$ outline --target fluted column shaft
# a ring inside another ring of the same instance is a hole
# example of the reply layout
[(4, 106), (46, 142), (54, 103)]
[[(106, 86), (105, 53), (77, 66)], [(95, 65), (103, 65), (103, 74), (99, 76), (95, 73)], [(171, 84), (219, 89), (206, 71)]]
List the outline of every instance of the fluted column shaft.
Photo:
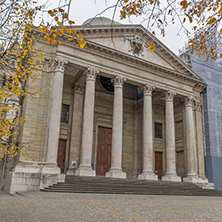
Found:
[(181, 178), (177, 176), (176, 171), (176, 159), (175, 140), (175, 130), (174, 111), (174, 107), (173, 98), (177, 94), (171, 91), (168, 91), (166, 94), (166, 105), (165, 109), (166, 121), (166, 175), (161, 179), (164, 181), (181, 181)]
[(112, 139), (112, 150), (111, 167), (110, 171), (106, 173), (106, 177), (126, 178), (126, 174), (122, 171), (122, 146), (123, 126), (123, 84), (126, 80), (127, 79), (121, 76), (117, 76), (113, 79), (114, 87), (114, 93), (113, 114), (113, 118)]
[(154, 155), (153, 138), (153, 127), (152, 108), (152, 90), (155, 88), (152, 86), (147, 84), (144, 88), (144, 99), (143, 118), (143, 170), (141, 175), (139, 175), (139, 179), (156, 180), (158, 179), (156, 174), (154, 174), (153, 169), (154, 160), (153, 159)]
[(95, 92), (95, 85), (96, 77), (99, 71), (90, 67), (89, 67), (86, 72), (86, 77), (85, 98), (84, 102), (83, 121), (82, 139), (81, 150), (81, 156), (79, 169), (77, 171), (77, 175), (84, 176), (95, 176), (95, 172), (96, 171), (92, 170), (91, 163), (92, 154), (93, 142), (93, 132), (94, 114)]
[(56, 66), (54, 75), (53, 80), (52, 88), (51, 107), (49, 125), (48, 146), (46, 161), (48, 163), (57, 166), (57, 160), (58, 146), (59, 138), (60, 126), (61, 112), (62, 100), (63, 90), (64, 70), (64, 65), (68, 62), (64, 60), (59, 58), (56, 58)]
[(185, 100), (185, 104), (186, 122), (186, 141), (187, 151), (186, 149), (187, 157), (187, 177), (194, 177), (196, 178), (197, 176), (195, 162), (196, 164), (196, 156), (194, 139), (195, 137), (194, 125), (193, 114), (193, 97), (187, 97)]

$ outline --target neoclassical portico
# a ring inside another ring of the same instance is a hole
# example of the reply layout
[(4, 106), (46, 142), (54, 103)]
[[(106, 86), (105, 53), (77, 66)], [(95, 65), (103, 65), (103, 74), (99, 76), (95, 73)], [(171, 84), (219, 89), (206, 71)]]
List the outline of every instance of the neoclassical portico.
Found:
[[(94, 120), (95, 94), (96, 93), (95, 86), (96, 78), (99, 73), (99, 70), (93, 67), (88, 67), (85, 73), (86, 82), (85, 87), (85, 95), (83, 111), (82, 143), (80, 150), (80, 164), (76, 173), (76, 175), (83, 176), (96, 176), (95, 170), (92, 169), (93, 136)], [(123, 172), (122, 167), (122, 149), (123, 127), (123, 86), (127, 79), (128, 78), (118, 75), (112, 78), (112, 80), (114, 86), (112, 128), (112, 148), (111, 167), (106, 174), (106, 177), (126, 178), (126, 173)], [(142, 161), (143, 165), (141, 174), (138, 175), (138, 179), (153, 180), (157, 180), (157, 176), (154, 169), (155, 162), (154, 155), (154, 139), (153, 130), (153, 127), (152, 93), (155, 88), (153, 84), (148, 83), (143, 86), (143, 113), (142, 121), (143, 123), (143, 132)], [(161, 180), (166, 181), (181, 181), (181, 178), (177, 176), (176, 169), (176, 156), (174, 118), (174, 104), (173, 100), (176, 94), (175, 91), (167, 90), (165, 94), (165, 101), (166, 141), (166, 145), (165, 149), (166, 155), (166, 173)], [(186, 150), (187, 181), (185, 178), (185, 181), (193, 182), (197, 178), (195, 162), (196, 157), (194, 152), (195, 148), (193, 143), (194, 139), (193, 114), (192, 102), (194, 97), (188, 96), (184, 99), (185, 103), (186, 135), (187, 152)], [(61, 114), (56, 114), (57, 110), (61, 110), (62, 92), (62, 84), (63, 79), (57, 79), (55, 74), (53, 85), (57, 90), (60, 83), (60, 91), (57, 91), (58, 96), (55, 96), (55, 100), (58, 107), (51, 109), (52, 117)], [(57, 149), (52, 149), (49, 145), (50, 155), (54, 154), (54, 164), (56, 161)], [(54, 131), (49, 131), (49, 138), (57, 136), (59, 139), (59, 133)], [(65, 70), (60, 68), (60, 72), (60, 74), (64, 75), (61, 70)], [(54, 98), (53, 96), (52, 103), (53, 105)], [(57, 75), (57, 68), (55, 72)], [(63, 61), (62, 68), (64, 63)]]
[[(101, 176), (113, 178), (137, 178), (141, 180), (158, 180), (177, 182), (182, 181), (198, 183), (200, 178), (206, 182), (205, 177), (202, 135), (201, 104), (201, 92), (206, 87), (201, 78), (143, 27), (139, 25), (122, 25), (116, 24), (111, 27), (98, 21), (98, 25), (76, 27), (79, 33), (83, 35), (87, 43), (84, 50), (68, 43), (56, 48), (47, 48), (41, 40), (36, 46), (47, 50), (46, 64), (39, 79), (40, 88), (46, 87), (45, 94), (40, 95), (39, 103), (28, 97), (25, 113), (28, 121), (33, 121), (32, 125), (25, 125), (23, 131), (23, 142), (29, 144), (30, 156), (26, 157), (20, 156), (17, 172), (26, 172), (30, 165), (38, 177), (42, 188), (64, 180), (65, 174), (76, 176)], [(24, 187), (28, 187), (33, 183), (35, 176), (31, 175), (29, 182), (25, 182)], [(151, 42), (155, 42), (155, 51), (151, 53), (148, 47)], [(51, 56), (56, 50), (56, 61)], [(199, 104), (198, 109), (193, 107), (193, 103)]]
[[(162, 98), (165, 99), (165, 121), (166, 125), (165, 136), (166, 140), (165, 149), (165, 157), (166, 169), (165, 174), (162, 178), (163, 181), (173, 181), (180, 182), (181, 178), (177, 175), (176, 162), (176, 144), (175, 131), (174, 108), (174, 99), (176, 95), (183, 97), (185, 114), (184, 119), (185, 126), (186, 150), (185, 154), (187, 174), (183, 181), (192, 182), (197, 182), (198, 177), (197, 173), (195, 145), (195, 132), (193, 118), (193, 97), (189, 95), (188, 96), (180, 95), (176, 91), (170, 90), (165, 85), (165, 94), (163, 88), (159, 89), (151, 83), (142, 84), (138, 82), (134, 82), (135, 85), (139, 85), (143, 92), (143, 103), (142, 130), (143, 134), (141, 142), (142, 156), (141, 160), (142, 164), (141, 174), (137, 175), (139, 180), (158, 180), (157, 175), (155, 175), (155, 163), (154, 152), (155, 154), (153, 127), (154, 120), (153, 113), (153, 104), (152, 99), (154, 90), (163, 90)], [(83, 112), (82, 128), (79, 166), (75, 174), (79, 176), (96, 176), (96, 171), (92, 168), (93, 156), (93, 152), (95, 144), (94, 131), (94, 123), (96, 84), (98, 74), (100, 69), (90, 66), (84, 72), (85, 84)], [(123, 101), (124, 83), (127, 83), (127, 78), (122, 75), (116, 75), (111, 78), (114, 87), (113, 102), (112, 127), (112, 142), (111, 167), (106, 173), (105, 177), (120, 178), (126, 178), (127, 176), (122, 167), (123, 149), (123, 131), (124, 125), (123, 114), (124, 116)], [(52, 94), (52, 103), (50, 125), (49, 137), (49, 143), (46, 161), (46, 169), (53, 168), (55, 173), (56, 165), (57, 150), (59, 137), (59, 131), (54, 129), (59, 129), (60, 123), (58, 120), (61, 115), (61, 110), (63, 86), (63, 82), (65, 70), (64, 65), (68, 63), (66, 59), (58, 57), (52, 88), (54, 90)], [(137, 151), (132, 154), (137, 156), (139, 151)], [(50, 138), (54, 138), (52, 143)]]

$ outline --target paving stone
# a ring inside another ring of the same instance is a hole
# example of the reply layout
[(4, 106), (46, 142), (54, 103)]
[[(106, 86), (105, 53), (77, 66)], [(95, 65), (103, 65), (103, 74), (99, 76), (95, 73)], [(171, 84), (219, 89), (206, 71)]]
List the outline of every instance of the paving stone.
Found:
[(34, 191), (30, 191), (26, 192), (22, 192), (10, 195), (0, 191), (0, 222), (22, 221), (27, 222), (77, 222), (117, 222), (152, 221), (222, 221), (222, 197), (200, 197), (178, 196), (163, 196), (141, 195), (128, 195), (106, 194), (53, 193)]

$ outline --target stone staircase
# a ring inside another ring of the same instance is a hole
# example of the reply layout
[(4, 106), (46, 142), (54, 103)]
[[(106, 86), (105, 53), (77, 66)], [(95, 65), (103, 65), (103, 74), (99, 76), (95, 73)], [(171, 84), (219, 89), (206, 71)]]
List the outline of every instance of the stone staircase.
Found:
[(59, 183), (44, 189), (41, 191), (50, 192), (55, 192), (78, 193), (89, 193), (112, 194), (129, 194), (152, 195), (167, 195), (190, 196), (222, 196), (222, 191), (212, 190), (203, 189), (194, 184), (190, 183), (180, 182), (173, 182), (153, 181), (149, 181), (133, 179), (114, 179), (102, 177), (86, 177), (70, 176), (66, 176), (65, 183)]

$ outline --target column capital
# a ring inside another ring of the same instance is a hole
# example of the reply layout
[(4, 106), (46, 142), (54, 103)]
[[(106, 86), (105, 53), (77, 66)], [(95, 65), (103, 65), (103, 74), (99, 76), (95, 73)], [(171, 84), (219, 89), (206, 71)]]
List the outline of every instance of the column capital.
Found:
[(145, 96), (151, 96), (152, 94), (152, 92), (155, 88), (155, 86), (148, 84), (146, 84), (143, 88), (144, 97)]
[(55, 71), (59, 71), (64, 72), (64, 68), (65, 66), (68, 62), (68, 60), (62, 58), (56, 57), (55, 60)]
[(85, 87), (84, 86), (79, 84), (75, 82), (74, 83), (74, 88), (75, 92), (83, 93), (85, 89)]
[(112, 80), (113, 84), (114, 82), (114, 87), (117, 88), (122, 88), (125, 81), (126, 81), (126, 77), (120, 76), (119, 75), (115, 76)]
[(169, 90), (165, 93), (166, 102), (167, 101), (173, 101), (173, 99), (176, 94), (176, 92)]
[(99, 70), (92, 67), (88, 67), (86, 71), (85, 72), (86, 77), (86, 81), (95, 81), (96, 79), (96, 77), (99, 72)]
[(194, 100), (193, 96), (189, 96), (185, 98), (185, 106), (188, 107), (193, 107), (193, 104)]
[(202, 102), (198, 101), (195, 100), (194, 103), (194, 110), (198, 111), (202, 111)]

